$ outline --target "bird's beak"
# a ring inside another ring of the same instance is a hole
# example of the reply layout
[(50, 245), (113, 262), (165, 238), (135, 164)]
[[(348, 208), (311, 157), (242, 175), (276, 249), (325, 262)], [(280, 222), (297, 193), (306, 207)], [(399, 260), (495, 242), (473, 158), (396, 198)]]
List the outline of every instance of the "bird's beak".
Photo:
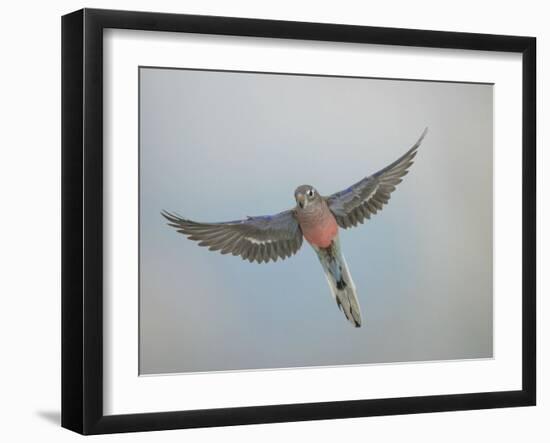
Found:
[(296, 199), (300, 207), (300, 208), (304, 208), (305, 202), (305, 195), (300, 193), (301, 194), (297, 194)]

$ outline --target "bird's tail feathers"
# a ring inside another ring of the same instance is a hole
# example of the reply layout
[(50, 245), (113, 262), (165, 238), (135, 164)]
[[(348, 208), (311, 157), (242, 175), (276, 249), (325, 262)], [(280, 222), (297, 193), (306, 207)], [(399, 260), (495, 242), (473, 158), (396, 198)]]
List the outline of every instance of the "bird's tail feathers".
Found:
[(342, 311), (350, 323), (356, 327), (360, 327), (362, 323), (360, 308), (354, 284), (344, 257), (341, 251), (338, 237), (336, 237), (329, 248), (315, 248), (316, 251), (326, 276), (332, 295), (341, 311)]

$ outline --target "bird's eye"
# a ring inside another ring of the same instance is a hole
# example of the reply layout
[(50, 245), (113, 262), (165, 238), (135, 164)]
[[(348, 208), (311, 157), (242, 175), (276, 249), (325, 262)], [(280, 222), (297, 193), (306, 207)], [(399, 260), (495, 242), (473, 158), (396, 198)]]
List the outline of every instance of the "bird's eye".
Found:
[(308, 189), (306, 193), (308, 197), (313, 197), (314, 193), (314, 190), (312, 189)]

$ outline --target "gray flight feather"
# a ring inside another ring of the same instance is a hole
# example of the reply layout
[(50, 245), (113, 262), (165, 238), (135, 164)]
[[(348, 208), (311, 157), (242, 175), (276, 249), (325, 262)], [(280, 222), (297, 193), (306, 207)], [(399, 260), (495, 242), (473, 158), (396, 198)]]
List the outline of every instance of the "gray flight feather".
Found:
[(383, 208), (383, 205), (387, 204), (390, 198), (390, 194), (395, 190), (397, 185), (402, 181), (402, 177), (407, 174), (419, 147), (427, 132), (427, 127), (416, 143), (404, 155), (394, 162), (376, 173), (363, 179), (346, 189), (327, 197), (326, 200), (329, 208), (334, 215), (339, 226), (343, 228), (347, 228), (362, 223)]
[(205, 246), (212, 250), (217, 250), (224, 254), (230, 253), (251, 262), (266, 263), (271, 260), (275, 261), (279, 258), (283, 259), (295, 254), (301, 246), (303, 241), (302, 232), (295, 217), (294, 210), (289, 210), (274, 215), (253, 217), (234, 221), (215, 223), (201, 223), (183, 218), (165, 211), (161, 213), (169, 222), (168, 224), (192, 240), (198, 241), (200, 246)]

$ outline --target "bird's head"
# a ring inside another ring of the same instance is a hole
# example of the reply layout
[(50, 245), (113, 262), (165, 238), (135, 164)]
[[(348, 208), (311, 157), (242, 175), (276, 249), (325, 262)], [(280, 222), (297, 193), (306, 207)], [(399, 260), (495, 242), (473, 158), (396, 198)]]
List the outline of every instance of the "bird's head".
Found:
[(296, 188), (294, 195), (297, 203), (300, 208), (303, 209), (319, 200), (319, 195), (317, 191), (313, 186), (309, 185), (302, 185)]

